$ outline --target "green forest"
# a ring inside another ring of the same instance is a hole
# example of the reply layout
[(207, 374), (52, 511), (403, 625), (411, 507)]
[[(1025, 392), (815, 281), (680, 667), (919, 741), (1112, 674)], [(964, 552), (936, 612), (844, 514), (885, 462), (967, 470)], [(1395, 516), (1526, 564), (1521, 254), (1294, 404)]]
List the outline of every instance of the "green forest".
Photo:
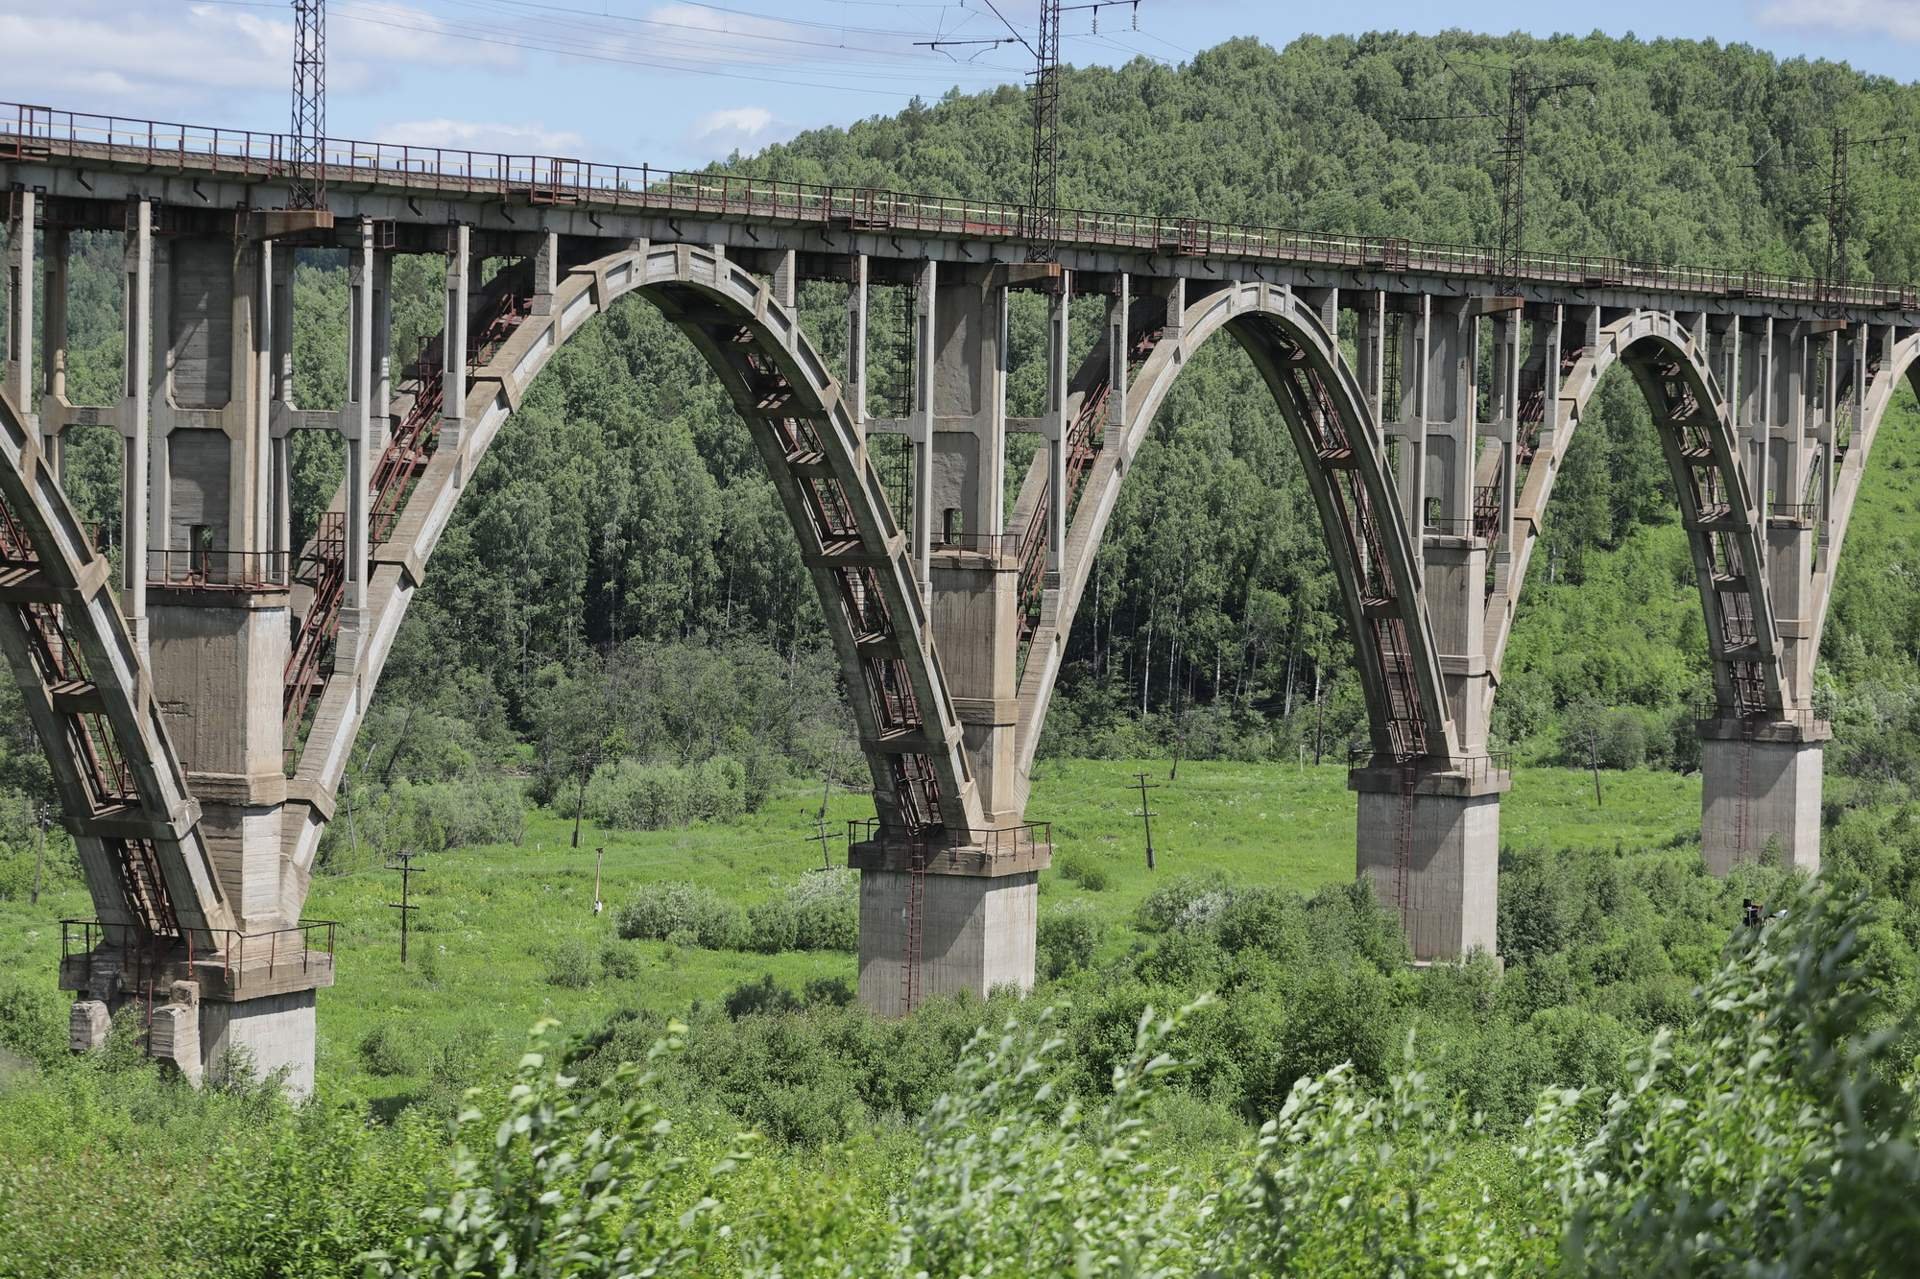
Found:
[[(55, 920), (88, 909), (17, 692), (0, 687), (0, 1279), (18, 1275), (1780, 1275), (1908, 1273), (1915, 1240), (1920, 1022), (1920, 407), (1903, 391), (1881, 435), (1841, 566), (1819, 676), (1835, 707), (1819, 881), (1756, 864), (1718, 882), (1700, 869), (1693, 704), (1710, 690), (1698, 593), (1664, 458), (1631, 377), (1609, 374), (1566, 462), (1514, 632), (1493, 729), (1519, 770), (1504, 816), (1498, 957), (1416, 969), (1394, 922), (1353, 879), (1346, 745), (1365, 729), (1334, 580), (1292, 443), (1250, 360), (1216, 342), (1180, 378), (1122, 492), (1049, 718), (1029, 816), (1057, 820), (1058, 856), (1040, 891), (1041, 984), (1029, 999), (938, 1000), (895, 1023), (868, 1017), (852, 999), (854, 876), (818, 872), (813, 819), (870, 816), (865, 772), (809, 578), (745, 427), (691, 345), (645, 302), (630, 298), (556, 356), (474, 477), (399, 636), (322, 851), (313, 910), (347, 923), (340, 988), (321, 994), (320, 1100), (294, 1107), (238, 1074), (196, 1093), (126, 1047), (70, 1058)], [(1710, 42), (1446, 35), (1234, 40), (1185, 62), (1074, 70), (1063, 79), (1061, 189), (1065, 205), (1465, 243), (1496, 238), (1495, 120), (1444, 120), (1467, 87), (1497, 102), (1511, 66), (1592, 86), (1544, 100), (1532, 122), (1527, 247), (1817, 275), (1828, 247), (1828, 129), (1897, 134), (1920, 118), (1920, 87)], [(731, 172), (983, 198), (1022, 197), (1030, 123), (1021, 91), (926, 102), (726, 161)], [(1920, 159), (1909, 149), (1858, 162), (1850, 195), (1850, 279), (1920, 279)], [(76, 236), (70, 313), (74, 399), (102, 402), (119, 380), (118, 237)], [(342, 398), (347, 285), (336, 255), (311, 252), (297, 268), (296, 376), (304, 405)], [(423, 961), (398, 966), (384, 859), (404, 847), (431, 854)], [(88, 518), (117, 521), (117, 438), (71, 433), (66, 485)], [(395, 270), (395, 350), (414, 351), (438, 328), (439, 262), (403, 257)], [(1180, 755), (1178, 782), (1163, 776), (1169, 864), (1139, 868), (1128, 778)], [(1043, 314), (1025, 297), (1013, 310), (1012, 412), (1041, 396)], [(339, 482), (337, 443), (313, 438), (296, 457), (296, 504), (308, 523)], [(606, 917), (574, 913), (592, 869), (569, 853), (581, 827), (610, 853)], [(830, 361), (844, 356), (838, 294), (807, 285), (802, 318)], [(900, 379), (882, 295), (871, 378), (882, 401)], [(1776, 911), (1763, 929), (1738, 927), (1744, 898)]]

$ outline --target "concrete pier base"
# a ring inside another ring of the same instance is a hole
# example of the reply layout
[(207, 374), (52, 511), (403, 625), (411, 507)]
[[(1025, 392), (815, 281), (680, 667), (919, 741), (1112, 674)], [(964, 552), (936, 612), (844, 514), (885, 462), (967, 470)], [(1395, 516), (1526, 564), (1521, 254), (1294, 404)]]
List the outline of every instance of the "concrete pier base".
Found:
[(1723, 877), (1737, 864), (1776, 854), (1781, 866), (1817, 874), (1820, 867), (1820, 826), (1825, 742), (1831, 738), (1831, 726), (1822, 720), (1768, 721), (1734, 718), (1700, 720), (1702, 779), (1702, 856), (1709, 873)]
[(282, 1089), (289, 1098), (299, 1102), (312, 1094), (315, 1080), (316, 1020), (316, 991), (305, 989), (241, 1002), (202, 1004), (200, 1017), (201, 1045), (207, 1068), (217, 1072), (239, 1064), (228, 1059), (237, 1050), (244, 1055), (247, 1067), (255, 1079), (264, 1079), (282, 1071)]
[[(911, 851), (885, 848), (877, 842), (854, 844), (848, 863), (861, 871), (859, 919), (859, 994), (862, 1006), (882, 1016), (901, 1016), (926, 1000), (968, 990), (982, 997), (1003, 986), (1029, 992), (1035, 980), (1038, 872), (1051, 862), (1051, 845), (1027, 843), (999, 855), (980, 848), (945, 849), (923, 856), (930, 868), (917, 875), (911, 868)], [(910, 917), (918, 912), (918, 945), (913, 945)]]
[(1460, 764), (1427, 761), (1405, 766), (1372, 764), (1352, 771), (1348, 786), (1357, 793), (1357, 874), (1371, 881), (1378, 899), (1398, 916), (1416, 961), (1453, 960), (1477, 950), (1496, 953), (1500, 796), (1511, 786), (1508, 772), (1487, 767), (1485, 758)]

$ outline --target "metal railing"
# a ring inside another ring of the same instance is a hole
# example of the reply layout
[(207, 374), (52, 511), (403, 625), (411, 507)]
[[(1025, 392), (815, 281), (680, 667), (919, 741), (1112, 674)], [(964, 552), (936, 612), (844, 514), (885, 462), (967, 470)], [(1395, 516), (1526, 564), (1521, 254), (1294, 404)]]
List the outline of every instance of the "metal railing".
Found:
[(1462, 776), (1473, 782), (1482, 782), (1511, 772), (1512, 751), (1500, 750), (1449, 759), (1436, 758), (1428, 761), (1399, 759), (1389, 753), (1376, 751), (1371, 745), (1356, 745), (1349, 748), (1348, 763), (1350, 771), (1368, 768), (1418, 769), (1424, 773)]
[[(1602, 254), (1522, 253), (1509, 272), (1489, 247), (1220, 223), (1203, 219), (1075, 209), (1051, 210), (1040, 220), (1027, 205), (712, 173), (600, 164), (569, 158), (330, 139), (322, 147), (328, 184), (381, 186), (446, 194), (801, 223), (836, 223), (865, 228), (1033, 242), (1035, 226), (1055, 227), (1047, 242), (1330, 266), (1590, 286), (1635, 287), (1666, 292), (1908, 310), (1920, 309), (1920, 285), (1881, 282), (1841, 285), (1750, 270), (1650, 263)], [(0, 160), (75, 158), (265, 181), (286, 179), (293, 168), (293, 144), (282, 134), (119, 117), (0, 102)]]
[[(935, 827), (915, 835), (895, 835), (895, 842), (921, 844), (931, 851), (980, 850), (991, 856), (1010, 856), (1033, 852), (1051, 844), (1051, 822), (1032, 822), (1013, 826), (993, 828)], [(879, 818), (849, 819), (848, 828), (849, 844), (882, 842), (888, 839), (889, 833)]]
[(231, 590), (263, 590), (284, 588), (288, 584), (289, 556), (286, 552), (216, 551), (199, 550), (157, 550), (148, 552), (147, 577), (149, 585)]
[(1724, 707), (1715, 694), (1697, 695), (1692, 704), (1693, 717), (1698, 721), (1719, 721), (1738, 720), (1755, 726), (1770, 725), (1791, 725), (1804, 730), (1830, 723), (1836, 708), (1836, 698), (1831, 689), (1821, 688), (1814, 692), (1807, 707), (1786, 709), (1778, 711), (1762, 707)]
[[(303, 975), (332, 970), (339, 924), (330, 920), (301, 920), (294, 926), (251, 934), (237, 929), (210, 929), (213, 950), (196, 953), (190, 933), (182, 933), (180, 954), (174, 957), (190, 964), (218, 959), (228, 992), (244, 989), (250, 981), (268, 981), (297, 971)], [(106, 923), (99, 919), (61, 919), (61, 963), (86, 959), (103, 947), (128, 955), (152, 953), (152, 939), (136, 925)], [(174, 938), (161, 938), (171, 946)]]
[(964, 551), (999, 557), (1018, 556), (1022, 545), (1022, 535), (1017, 533), (982, 534), (978, 533), (943, 533), (935, 531), (931, 547), (935, 551)]

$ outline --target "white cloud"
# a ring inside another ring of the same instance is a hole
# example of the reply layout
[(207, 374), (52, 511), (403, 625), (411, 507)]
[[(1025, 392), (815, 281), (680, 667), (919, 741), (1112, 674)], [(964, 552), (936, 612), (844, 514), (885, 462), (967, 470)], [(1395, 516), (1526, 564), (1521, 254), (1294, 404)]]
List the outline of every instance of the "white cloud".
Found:
[(580, 134), (570, 131), (546, 129), (537, 125), (476, 122), (442, 118), (386, 124), (376, 132), (381, 141), (417, 146), (433, 146), (467, 150), (579, 157), (586, 141)]
[(1755, 20), (1762, 26), (1820, 30), (1849, 35), (1887, 36), (1902, 42), (1920, 42), (1920, 0), (1767, 0), (1756, 6)]
[(688, 132), (688, 139), (691, 144), (708, 150), (729, 151), (752, 146), (766, 135), (775, 123), (774, 114), (767, 108), (755, 106), (724, 108), (698, 117)]
[[(284, 13), (210, 4), (130, 4), (123, 0), (0, 0), (0, 50), (5, 50), (6, 97), (70, 108), (180, 119), (237, 95), (271, 93), (284, 99), (291, 85), (292, 22)], [(329, 89), (343, 92), (376, 89), (392, 82), (392, 67), (418, 60), (424, 41), (433, 41), (436, 63), (498, 70), (519, 65), (516, 50), (435, 37), (452, 29), (444, 20), (406, 4), (357, 3), (352, 12), (329, 15)]]

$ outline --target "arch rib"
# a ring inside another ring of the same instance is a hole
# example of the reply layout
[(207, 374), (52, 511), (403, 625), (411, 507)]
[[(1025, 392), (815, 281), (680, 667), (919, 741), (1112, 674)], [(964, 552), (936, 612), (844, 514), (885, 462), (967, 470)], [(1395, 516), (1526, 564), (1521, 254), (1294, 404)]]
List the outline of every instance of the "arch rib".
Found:
[(151, 680), (110, 587), (110, 562), (93, 545), (16, 405), (0, 394), (0, 558), (0, 639), (49, 763), (101, 922), (130, 929), (142, 948), (186, 945), (211, 950), (219, 944), (215, 935), (235, 922), (198, 827), (199, 810), (150, 692)]
[(978, 829), (982, 818), (959, 727), (913, 577), (906, 539), (897, 528), (835, 380), (789, 310), (752, 274), (703, 247), (643, 244), (573, 268), (558, 282), (550, 307), (523, 320), (483, 368), (473, 373), (464, 419), (471, 427), (457, 445), (434, 454), (393, 521), (389, 541), (375, 548), (368, 634), (354, 670), (337, 672), (323, 689), (291, 793), (307, 803), (289, 805), (287, 845), (294, 870), (307, 874), (369, 698), (426, 564), (447, 527), (462, 487), (541, 369), (585, 322), (631, 291), (646, 294), (701, 349), (745, 419), (801, 543), (847, 683), (883, 824), (901, 834), (942, 828), (950, 834)]
[(1550, 406), (1513, 513), (1512, 569), (1488, 595), (1485, 632), (1490, 680), (1487, 694), (1490, 713), (1528, 564), (1540, 533), (1544, 512), (1573, 437), (1602, 375), (1616, 362), (1626, 361), (1648, 402), (1680, 501), (1705, 616), (1719, 704), (1741, 715), (1783, 714), (1794, 702), (1783, 675), (1778, 628), (1763, 567), (1762, 536), (1734, 435), (1728, 405), (1692, 333), (1665, 312), (1639, 311), (1602, 328), (1596, 344), (1565, 353), (1569, 366), (1557, 403)]
[[(1178, 319), (1177, 334), (1156, 341), (1130, 383), (1125, 425), (1108, 433), (1090, 469), (1070, 526), (1059, 588), (1047, 592), (1020, 687), (1018, 761), (1020, 776), (1028, 776), (1071, 626), (1127, 473), (1172, 385), (1198, 348), (1224, 328), (1247, 350), (1276, 398), (1306, 472), (1343, 595), (1369, 710), (1375, 753), (1397, 757), (1457, 757), (1460, 745), (1444, 692), (1432, 627), (1419, 591), (1416, 551), (1386, 469), (1380, 433), (1359, 387), (1317, 314), (1281, 285), (1229, 285), (1190, 304)], [(1090, 360), (1104, 364), (1107, 354), (1097, 349)]]

